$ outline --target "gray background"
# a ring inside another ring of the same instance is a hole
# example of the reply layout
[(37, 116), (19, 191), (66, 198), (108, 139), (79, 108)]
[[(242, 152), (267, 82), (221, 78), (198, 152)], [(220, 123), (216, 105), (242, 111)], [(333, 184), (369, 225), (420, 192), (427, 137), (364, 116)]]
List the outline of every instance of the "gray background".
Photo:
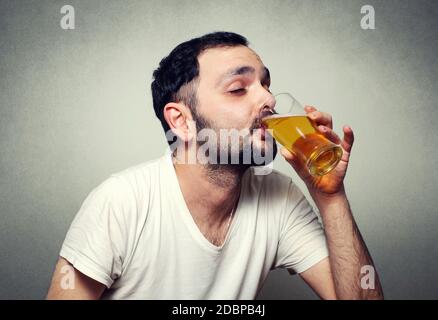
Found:
[[(242, 1), (0, 1), (0, 12), (0, 299), (39, 299), (45, 296), (56, 259), (65, 234), (73, 218), (87, 194), (112, 173), (162, 155), (166, 145), (159, 122), (154, 117), (149, 88), (152, 71), (177, 43), (212, 31), (227, 30), (245, 34), (271, 71), (274, 91), (288, 90), (304, 103), (312, 104), (333, 115), (337, 132), (344, 123), (353, 126), (356, 138), (346, 184), (354, 215), (372, 254), (381, 277), (386, 297), (392, 299), (438, 299), (437, 198), (437, 103), (438, 1)], [(272, 272), (259, 297), (271, 299), (316, 299), (314, 295), (298, 277), (291, 277), (284, 270)], [(76, 29), (68, 32), (60, 28), (60, 7), (70, 3), (76, 10)], [(376, 30), (362, 30), (360, 7), (365, 4), (372, 4), (376, 11)], [(273, 167), (296, 178), (290, 167), (279, 157)]]

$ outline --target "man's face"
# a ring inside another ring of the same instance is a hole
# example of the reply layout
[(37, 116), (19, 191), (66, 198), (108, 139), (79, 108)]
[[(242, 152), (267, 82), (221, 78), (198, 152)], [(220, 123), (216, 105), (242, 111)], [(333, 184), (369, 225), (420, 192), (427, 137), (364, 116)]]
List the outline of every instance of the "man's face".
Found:
[[(274, 158), (277, 150), (275, 143), (268, 144), (265, 140), (265, 133), (261, 125), (260, 119), (264, 115), (270, 114), (269, 110), (275, 106), (275, 100), (269, 90), (270, 82), (269, 72), (260, 59), (252, 50), (244, 46), (235, 47), (223, 47), (208, 49), (202, 52), (198, 58), (199, 64), (199, 79), (197, 93), (197, 105), (194, 116), (195, 120), (202, 123), (198, 128), (207, 127), (218, 131), (222, 129), (248, 129), (251, 134), (250, 139), (252, 149), (256, 149), (263, 154), (272, 153)], [(258, 134), (254, 134), (254, 129), (259, 129)], [(242, 153), (242, 145), (240, 145), (239, 153)]]

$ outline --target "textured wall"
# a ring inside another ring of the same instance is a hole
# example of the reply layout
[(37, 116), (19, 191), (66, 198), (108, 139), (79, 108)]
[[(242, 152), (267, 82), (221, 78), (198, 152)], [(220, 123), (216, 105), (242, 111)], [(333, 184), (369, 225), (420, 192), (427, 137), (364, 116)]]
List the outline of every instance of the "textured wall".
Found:
[[(308, 1), (220, 1), (167, 1), (8, 1), (0, 0), (0, 298), (44, 298), (59, 250), (70, 223), (87, 194), (111, 173), (161, 155), (166, 145), (161, 128), (153, 113), (149, 88), (152, 71), (158, 63), (177, 43), (210, 31), (227, 30), (245, 34), (271, 71), (274, 91), (289, 90), (304, 103), (313, 104), (333, 115), (337, 132), (343, 124), (351, 124), (356, 134), (356, 141), (346, 182), (348, 195), (357, 221), (378, 268), (387, 299), (438, 298), (437, 199), (438, 172), (436, 168), (438, 153), (436, 126), (438, 118), (437, 57), (438, 3), (434, 1)], [(301, 299), (317, 297), (299, 279), (281, 271), (274, 271), (260, 294), (260, 298)], [(76, 30), (60, 29), (60, 8), (66, 3), (76, 8)], [(376, 30), (360, 29), (360, 7), (365, 4), (373, 5), (376, 12)], [(275, 163), (275, 168), (296, 177), (280, 156)]]

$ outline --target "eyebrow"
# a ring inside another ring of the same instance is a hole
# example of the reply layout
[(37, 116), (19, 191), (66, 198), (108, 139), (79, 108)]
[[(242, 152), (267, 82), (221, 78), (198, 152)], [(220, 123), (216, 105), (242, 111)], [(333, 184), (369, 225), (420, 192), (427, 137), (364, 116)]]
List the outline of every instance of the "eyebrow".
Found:
[[(221, 77), (217, 83), (217, 87), (225, 81), (235, 76), (240, 75), (247, 75), (255, 73), (255, 69), (253, 67), (249, 66), (239, 66), (241, 67), (234, 68), (228, 71), (222, 76)], [(263, 67), (262, 72), (262, 83), (267, 83), (269, 86), (270, 82), (270, 73), (268, 68), (267, 67)]]

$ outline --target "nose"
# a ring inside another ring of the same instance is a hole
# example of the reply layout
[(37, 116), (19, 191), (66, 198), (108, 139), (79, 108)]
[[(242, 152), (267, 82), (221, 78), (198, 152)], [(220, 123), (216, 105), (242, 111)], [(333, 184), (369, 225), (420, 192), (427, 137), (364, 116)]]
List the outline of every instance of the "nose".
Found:
[(259, 114), (262, 113), (272, 113), (276, 112), (274, 110), (276, 102), (276, 100), (274, 96), (264, 88), (263, 87), (264, 92), (261, 97), (261, 102), (259, 105)]
[(269, 93), (268, 96), (268, 98), (266, 102), (265, 101), (265, 105), (271, 109), (272, 110), (274, 109), (276, 104), (276, 100), (272, 93)]

